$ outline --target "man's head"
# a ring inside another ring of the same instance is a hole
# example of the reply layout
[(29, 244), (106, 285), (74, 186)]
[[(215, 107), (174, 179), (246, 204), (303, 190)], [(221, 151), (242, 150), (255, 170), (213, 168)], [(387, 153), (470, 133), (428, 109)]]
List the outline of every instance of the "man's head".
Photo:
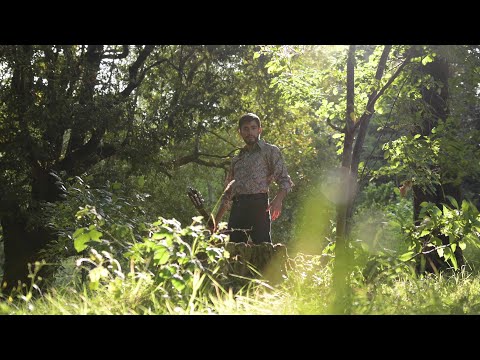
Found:
[(244, 114), (239, 120), (239, 133), (242, 137), (247, 145), (254, 145), (259, 139), (262, 131), (261, 124), (259, 117), (255, 114), (251, 113)]

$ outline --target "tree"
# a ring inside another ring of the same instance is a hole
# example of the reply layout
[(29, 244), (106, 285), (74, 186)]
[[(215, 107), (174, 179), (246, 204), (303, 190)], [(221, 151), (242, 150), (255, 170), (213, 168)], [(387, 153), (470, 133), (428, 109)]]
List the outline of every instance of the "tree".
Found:
[[(424, 137), (431, 137), (433, 129), (437, 128), (441, 122), (445, 123), (449, 115), (449, 64), (446, 58), (441, 56), (435, 56), (434, 60), (420, 67), (420, 71), (426, 75), (431, 81), (429, 86), (422, 86), (421, 90), (422, 100), (424, 104), (421, 114), (421, 121), (418, 127), (418, 133)], [(462, 197), (460, 187), (460, 183), (453, 183), (448, 181), (445, 177), (446, 168), (444, 162), (441, 161), (430, 168), (431, 171), (438, 174), (439, 181), (427, 188), (414, 184), (412, 188), (413, 192), (414, 206), (414, 216), (415, 224), (420, 225), (422, 218), (420, 215), (422, 202), (430, 202), (439, 206), (443, 203), (448, 203), (447, 196), (451, 196), (461, 204)], [(421, 272), (420, 264), (426, 263), (425, 270), (437, 273), (440, 269), (444, 269), (448, 266), (447, 262), (441, 260), (436, 251), (430, 252), (425, 247), (423, 255), (426, 258), (419, 262), (419, 269)], [(457, 265), (461, 266), (464, 262), (461, 248), (457, 246), (454, 253)], [(443, 245), (447, 245), (451, 242), (448, 237), (439, 233), (437, 237), (441, 239)]]
[(340, 191), (342, 195), (338, 200), (337, 207), (336, 226), (335, 261), (333, 277), (333, 286), (337, 295), (337, 311), (344, 311), (346, 293), (348, 286), (348, 238), (354, 202), (357, 195), (357, 181), (360, 156), (363, 150), (363, 145), (369, 123), (375, 111), (375, 105), (377, 101), (395, 80), (409, 62), (413, 55), (413, 51), (410, 47), (388, 80), (382, 82), (392, 46), (387, 45), (383, 48), (374, 77), (374, 83), (369, 94), (365, 107), (358, 119), (355, 110), (355, 59), (356, 45), (349, 46), (347, 61), (346, 104), (345, 125), (343, 129), (344, 137), (341, 169), (340, 176)]
[(379, 171), (384, 174), (394, 174), (403, 180), (409, 186), (402, 186), (402, 191), (413, 185), (414, 223), (421, 234), (419, 241), (417, 271), (437, 272), (453, 265), (456, 269), (463, 264), (462, 250), (457, 243), (459, 239), (454, 236), (449, 237), (437, 229), (427, 234), (427, 230), (421, 230), (430, 221), (423, 210), (428, 202), (441, 209), (444, 204), (448, 206), (455, 202), (461, 204), (463, 199), (470, 197), (466, 191), (471, 187), (471, 179), (477, 179), (479, 172), (478, 164), (470, 160), (478, 157), (478, 147), (475, 143), (478, 133), (472, 120), (472, 110), (476, 101), (478, 78), (474, 70), (478, 61), (475, 49), (468, 46), (425, 46), (408, 75), (411, 79), (409, 85), (402, 95), (403, 106), (396, 112), (395, 117), (408, 119), (396, 127), (404, 129), (397, 135), (397, 139), (385, 145), (385, 157), (390, 164)]
[[(343, 144), (340, 175), (338, 183), (336, 217), (336, 232), (334, 278), (334, 285), (341, 303), (344, 297), (347, 285), (346, 280), (348, 273), (348, 240), (355, 199), (358, 191), (357, 185), (358, 171), (365, 138), (370, 120), (375, 112), (375, 106), (377, 102), (395, 81), (415, 54), (415, 47), (386, 45), (388, 46), (366, 46), (359, 49), (355, 46), (349, 46), (346, 61), (346, 84), (340, 77), (344, 75), (345, 63), (338, 47), (323, 48), (324, 55), (314, 60), (322, 65), (317, 69), (309, 63), (295, 60), (296, 51), (291, 51), (289, 47), (274, 48), (280, 56), (274, 57), (269, 68), (279, 73), (273, 84), (283, 91), (285, 100), (294, 108), (309, 107), (321, 123), (318, 128), (326, 124), (339, 133)], [(362, 69), (357, 77), (358, 84), (356, 84), (355, 61), (361, 61)], [(394, 47), (394, 56), (389, 55)], [(346, 115), (340, 115), (341, 110), (344, 114), (346, 108)], [(306, 51), (300, 47), (299, 52)], [(340, 122), (339, 117), (345, 118)], [(355, 89), (359, 92), (356, 96)]]
[[(28, 265), (39, 259), (38, 252), (55, 237), (55, 230), (48, 227), (40, 217), (44, 203), (59, 201), (64, 197), (64, 180), (82, 174), (93, 166), (111, 157), (135, 162), (161, 150), (163, 146), (182, 139), (190, 138), (202, 128), (214, 128), (234, 110), (224, 100), (239, 97), (235, 89), (235, 80), (241, 70), (242, 60), (253, 48), (246, 46), (114, 46), (96, 45), (80, 46), (23, 45), (0, 47), (0, 55), (2, 88), (0, 92), (0, 189), (0, 212), (5, 254), (3, 285), (4, 291), (9, 291), (20, 282), (28, 282)], [(193, 150), (191, 155), (169, 162), (178, 166), (200, 159), (200, 154)]]

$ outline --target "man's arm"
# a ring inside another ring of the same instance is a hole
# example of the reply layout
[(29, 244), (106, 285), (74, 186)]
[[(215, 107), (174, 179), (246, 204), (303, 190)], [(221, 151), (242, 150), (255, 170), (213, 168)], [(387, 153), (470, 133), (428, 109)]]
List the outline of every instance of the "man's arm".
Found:
[(280, 151), (278, 147), (274, 146), (271, 153), (273, 166), (273, 178), (280, 188), (275, 197), (272, 201), (267, 209), (268, 212), (270, 209), (272, 221), (276, 220), (280, 215), (282, 210), (283, 200), (287, 194), (291, 190), (294, 185), (288, 173), (282, 156)]
[(217, 231), (218, 225), (221, 221), (224, 214), (228, 209), (228, 205), (226, 202), (222, 201), (216, 215), (215, 216), (213, 225), (211, 219), (210, 220), (208, 224), (209, 228), (212, 233)]
[(269, 210), (271, 211), (271, 215), (272, 221), (276, 220), (280, 215), (282, 210), (283, 200), (287, 194), (287, 190), (285, 189), (280, 189), (273, 200), (272, 201), (269, 205), (266, 211), (268, 212)]
[(220, 206), (214, 219), (210, 218), (207, 224), (209, 228), (212, 233), (217, 231), (218, 224), (221, 220), (224, 214), (231, 206), (232, 188), (232, 184), (234, 183), (233, 176), (233, 162), (232, 162), (228, 173), (225, 179), (225, 189), (221, 197)]

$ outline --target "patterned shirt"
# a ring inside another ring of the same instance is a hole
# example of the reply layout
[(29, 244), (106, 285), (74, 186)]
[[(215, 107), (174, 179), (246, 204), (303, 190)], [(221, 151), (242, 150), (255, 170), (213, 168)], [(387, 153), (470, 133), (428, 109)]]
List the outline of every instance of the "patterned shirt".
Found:
[(228, 174), (225, 180), (225, 188), (234, 180), (235, 180), (222, 196), (222, 201), (227, 207), (227, 209), (231, 207), (232, 198), (236, 195), (245, 194), (268, 193), (270, 184), (274, 180), (280, 188), (290, 192), (294, 184), (289, 176), (279, 148), (260, 139), (255, 145), (252, 150), (248, 150), (247, 146), (243, 147), (238, 155), (233, 158), (231, 164)]

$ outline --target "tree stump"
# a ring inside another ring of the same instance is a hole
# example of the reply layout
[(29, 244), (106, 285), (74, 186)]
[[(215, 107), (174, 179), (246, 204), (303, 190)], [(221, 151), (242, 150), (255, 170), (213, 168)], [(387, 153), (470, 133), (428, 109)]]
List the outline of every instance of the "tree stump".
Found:
[(260, 278), (267, 281), (271, 284), (276, 284), (282, 280), (282, 276), (285, 272), (287, 267), (287, 261), (288, 257), (286, 244), (274, 244), (266, 242), (260, 244), (238, 243), (229, 242), (224, 246), (230, 255), (222, 271), (227, 277), (227, 284), (234, 283), (238, 285), (246, 282), (243, 278)]

